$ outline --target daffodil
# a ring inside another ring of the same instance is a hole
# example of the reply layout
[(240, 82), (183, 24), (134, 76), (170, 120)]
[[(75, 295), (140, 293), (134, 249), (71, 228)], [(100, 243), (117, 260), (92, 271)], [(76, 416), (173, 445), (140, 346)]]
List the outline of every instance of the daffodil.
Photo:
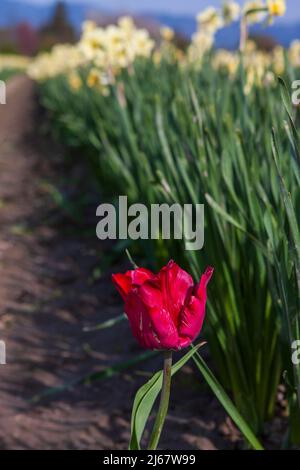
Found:
[(221, 49), (215, 52), (213, 59), (212, 57), (212, 65), (214, 69), (219, 70), (223, 70), (227, 72), (231, 77), (235, 75), (239, 65), (239, 57), (237, 53), (224, 50)]
[(191, 44), (188, 49), (188, 57), (189, 61), (197, 65), (201, 64), (203, 58), (206, 53), (212, 48), (214, 41), (214, 35), (200, 30), (193, 35)]
[(118, 20), (118, 24), (120, 28), (126, 31), (132, 31), (135, 29), (135, 25), (133, 19), (129, 16), (123, 16)]
[(82, 25), (82, 29), (83, 33), (87, 33), (94, 30), (97, 26), (95, 22), (90, 20), (85, 20)]
[(240, 15), (241, 11), (240, 5), (237, 2), (233, 1), (226, 1), (223, 5), (223, 10), (222, 12), (225, 24), (229, 24), (233, 22), (238, 20)]
[(160, 32), (162, 39), (168, 42), (171, 42), (173, 39), (175, 35), (174, 30), (169, 27), (165, 26), (163, 26), (160, 30)]
[(213, 34), (214, 33), (223, 26), (223, 21), (218, 11), (213, 7), (208, 7), (201, 13), (197, 16), (197, 21), (200, 28), (200, 29), (204, 30)]
[(30, 59), (26, 57), (15, 55), (8, 55), (4, 54), (6, 55), (0, 55), (0, 70), (7, 69), (14, 69), (25, 70), (30, 63)]
[(67, 44), (61, 44), (53, 47), (52, 51), (49, 53), (43, 53), (38, 55), (36, 59), (32, 61), (27, 70), (27, 73), (32, 79), (40, 81), (65, 73), (68, 73), (84, 64), (86, 60), (79, 48), (75, 46)]
[(68, 78), (68, 81), (70, 86), (73, 91), (78, 91), (82, 86), (82, 81), (78, 73), (74, 71), (72, 72), (71, 72)]
[(246, 17), (248, 23), (256, 23), (260, 22), (264, 18), (266, 11), (266, 7), (262, 0), (251, 0), (247, 2), (246, 3), (244, 7), (243, 12), (243, 13)]
[(300, 67), (300, 40), (294, 40), (291, 45), (289, 50), (288, 55), (290, 61), (293, 67)]
[(270, 16), (283, 16), (286, 12), (286, 4), (285, 0), (267, 0), (267, 4)]
[(103, 74), (100, 70), (96, 68), (92, 68), (89, 73), (89, 74), (87, 78), (87, 83), (88, 87), (92, 88), (96, 88), (100, 91), (102, 95), (106, 96), (109, 95), (108, 80), (105, 74)]

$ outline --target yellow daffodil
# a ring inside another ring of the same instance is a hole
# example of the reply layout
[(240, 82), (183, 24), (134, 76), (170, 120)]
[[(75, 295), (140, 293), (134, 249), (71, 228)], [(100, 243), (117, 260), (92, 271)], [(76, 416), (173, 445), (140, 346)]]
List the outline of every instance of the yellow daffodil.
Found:
[(100, 70), (96, 68), (92, 68), (89, 73), (88, 77), (87, 78), (87, 83), (88, 87), (92, 88), (96, 88), (100, 91), (102, 95), (107, 96), (109, 95), (108, 80), (106, 76)]
[[(29, 76), (34, 79), (40, 81), (65, 74), (72, 90), (77, 91), (84, 85), (96, 89), (104, 95), (109, 94), (110, 87), (118, 82), (116, 78), (123, 68), (127, 68), (130, 73), (134, 72), (133, 64), (136, 59), (141, 57), (150, 60), (155, 64), (159, 63), (166, 57), (177, 62), (180, 67), (189, 67), (202, 68), (204, 55), (212, 49), (217, 29), (242, 15), (246, 15), (248, 23), (257, 21), (262, 17), (267, 17), (278, 16), (285, 11), (285, 2), (281, 0), (254, 0), (248, 1), (241, 13), (237, 1), (227, 0), (223, 6), (223, 19), (215, 8), (208, 8), (198, 16), (198, 27), (186, 52), (177, 50), (172, 41), (175, 32), (169, 27), (161, 27), (162, 44), (155, 48), (155, 44), (147, 30), (137, 28), (131, 17), (121, 17), (116, 25), (109, 25), (103, 28), (90, 21), (84, 23), (82, 36), (76, 45), (62, 44), (53, 47), (51, 52), (39, 54), (35, 59), (31, 60), (18, 57), (0, 56), (0, 68), (26, 68)], [(248, 40), (243, 50), (243, 64), (247, 78), (244, 92), (250, 92), (253, 86), (266, 86), (274, 83), (274, 76), (284, 74), (287, 59), (293, 67), (300, 67), (300, 41), (296, 41), (290, 46), (287, 55), (282, 47), (278, 46), (270, 53), (260, 51), (256, 46), (255, 42)], [(213, 69), (225, 71), (230, 79), (235, 77), (240, 64), (240, 58), (239, 53), (221, 50), (216, 50), (211, 55), (211, 62)], [(87, 76), (85, 84), (81, 77), (88, 66), (90, 71)]]
[(283, 16), (286, 12), (286, 4), (285, 0), (267, 0), (267, 4), (270, 16)]
[(73, 91), (78, 91), (82, 86), (82, 81), (78, 73), (74, 72), (73, 72), (69, 75), (68, 80), (70, 86)]

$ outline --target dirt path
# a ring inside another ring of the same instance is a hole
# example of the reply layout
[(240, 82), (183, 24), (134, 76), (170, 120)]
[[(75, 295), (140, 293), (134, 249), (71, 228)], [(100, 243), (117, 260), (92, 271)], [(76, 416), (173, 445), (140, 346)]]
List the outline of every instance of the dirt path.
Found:
[[(63, 176), (59, 167), (51, 164), (51, 159), (57, 160), (59, 151), (50, 141), (38, 138), (40, 125), (33, 84), (25, 77), (16, 77), (9, 83), (7, 105), (0, 107), (0, 339), (7, 343), (7, 365), (0, 367), (0, 448), (5, 449), (119, 449), (126, 448), (128, 442), (131, 404), (137, 387), (145, 381), (145, 374), (161, 363), (155, 359), (127, 371), (116, 377), (89, 385), (79, 385), (33, 404), (30, 399), (49, 387), (56, 386), (127, 359), (131, 359), (140, 352), (132, 338), (126, 321), (107, 331), (83, 332), (84, 325), (93, 325), (120, 314), (121, 306), (111, 284), (109, 271), (95, 277), (106, 247), (100, 245), (95, 236), (85, 236), (69, 221), (56, 219), (56, 211), (44, 185)], [(231, 432), (224, 423), (224, 414), (217, 403), (195, 378), (188, 367), (177, 377), (162, 448), (225, 448), (231, 445), (223, 436)], [(73, 187), (77, 191), (78, 179), (75, 173)]]

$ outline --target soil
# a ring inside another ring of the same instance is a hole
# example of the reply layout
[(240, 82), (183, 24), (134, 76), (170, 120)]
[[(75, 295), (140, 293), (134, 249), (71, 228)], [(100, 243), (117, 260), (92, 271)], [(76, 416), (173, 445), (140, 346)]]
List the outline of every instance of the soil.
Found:
[[(64, 153), (43, 131), (43, 121), (33, 83), (24, 76), (12, 78), (8, 85), (7, 104), (0, 107), (0, 339), (6, 342), (7, 364), (0, 366), (0, 449), (127, 449), (130, 433), (130, 415), (135, 392), (161, 365), (161, 357), (151, 358), (109, 378), (83, 384), (77, 379), (134, 358), (142, 353), (132, 337), (127, 321), (122, 321), (110, 329), (86, 331), (86, 327), (91, 327), (122, 314), (122, 304), (110, 281), (111, 272), (127, 268), (127, 262), (118, 260), (111, 267), (109, 255), (113, 247), (97, 240), (95, 232), (96, 222), (94, 217), (97, 201), (89, 201), (82, 206), (83, 218), (79, 223), (76, 217), (78, 205), (73, 208), (59, 206), (53, 188), (59, 187), (70, 200), (80, 202), (86, 177), (82, 164), (67, 162)], [(170, 409), (160, 446), (161, 449), (223, 449), (240, 447), (241, 443), (239, 435), (217, 401), (206, 387), (201, 377), (189, 365), (179, 372), (173, 383)], [(49, 393), (49, 389), (67, 384), (74, 384), (55, 393)]]

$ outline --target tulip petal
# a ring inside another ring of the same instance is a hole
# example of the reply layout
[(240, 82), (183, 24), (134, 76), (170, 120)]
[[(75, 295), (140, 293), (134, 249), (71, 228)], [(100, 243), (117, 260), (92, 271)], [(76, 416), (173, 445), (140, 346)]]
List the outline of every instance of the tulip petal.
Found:
[(158, 275), (161, 281), (161, 288), (162, 290), (165, 308), (169, 311), (176, 326), (178, 326), (179, 320), (179, 315), (182, 308), (186, 301), (187, 297), (191, 290), (194, 284), (191, 276), (177, 265), (172, 259), (160, 272)]
[(200, 280), (200, 281), (196, 286), (194, 292), (194, 294), (197, 298), (206, 300), (206, 288), (212, 276), (214, 271), (213, 267), (210, 266), (206, 268), (206, 269)]
[(143, 348), (150, 349), (160, 349), (160, 342), (157, 336), (153, 330), (152, 324), (147, 311), (147, 308), (141, 299), (138, 293), (134, 290), (129, 293), (126, 300), (125, 305), (125, 312), (129, 320), (130, 325), (132, 329), (133, 334), (136, 339)]
[(124, 274), (120, 273), (112, 275), (112, 279), (118, 291), (124, 300), (133, 287), (139, 286), (143, 284), (146, 280), (154, 278), (154, 274), (150, 271), (144, 268), (137, 268), (134, 270), (128, 271)]
[(119, 273), (117, 274), (113, 274), (112, 276), (112, 280), (118, 291), (124, 300), (130, 291), (132, 287), (132, 284), (131, 277), (126, 274), (123, 274)]
[(205, 316), (206, 301), (207, 297), (206, 290), (207, 285), (213, 274), (213, 268), (209, 267), (202, 276), (200, 282), (194, 290), (194, 293), (187, 304), (182, 310), (180, 317), (179, 333), (180, 339), (180, 346), (183, 348), (188, 346), (199, 334), (201, 330)]
[(202, 328), (203, 323), (205, 316), (205, 303), (196, 298), (197, 297), (192, 296), (190, 300), (188, 305), (182, 310), (181, 315), (181, 322), (179, 327), (180, 347), (184, 348), (190, 345), (193, 340), (198, 336)]
[(152, 328), (152, 332), (157, 338), (160, 344), (158, 349), (179, 349), (179, 338), (177, 329), (169, 311), (164, 307), (164, 301), (159, 282), (147, 281), (137, 290), (141, 300), (146, 307), (148, 317), (151, 321)]
[(143, 268), (139, 268), (139, 267), (134, 270), (130, 271), (127, 272), (127, 275), (129, 272), (134, 286), (139, 286), (149, 279), (153, 279), (156, 277), (155, 276), (150, 270)]

